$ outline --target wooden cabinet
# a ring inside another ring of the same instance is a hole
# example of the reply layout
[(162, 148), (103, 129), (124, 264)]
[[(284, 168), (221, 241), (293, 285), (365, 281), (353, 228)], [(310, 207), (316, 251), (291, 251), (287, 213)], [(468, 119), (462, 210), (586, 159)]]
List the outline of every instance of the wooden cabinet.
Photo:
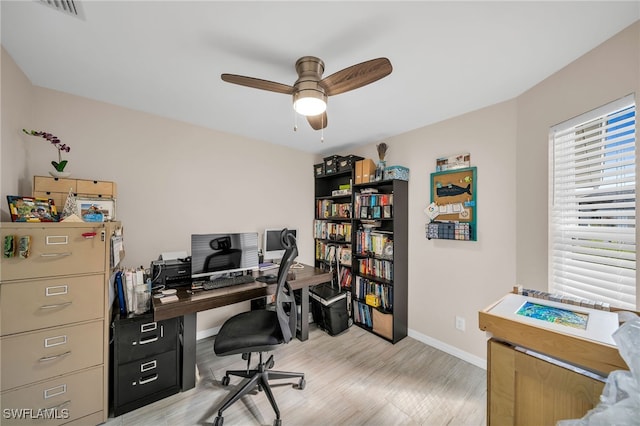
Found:
[(180, 366), (179, 337), (179, 318), (173, 318), (157, 322), (153, 321), (153, 314), (148, 314), (123, 318), (116, 314), (112, 323), (112, 390), (113, 414), (117, 416), (179, 392), (180, 388), (179, 377)]
[(72, 191), (75, 196), (93, 198), (104, 198), (115, 199), (117, 195), (116, 182), (83, 179), (61, 178), (56, 178), (44, 176), (34, 176), (33, 187), (33, 197), (48, 198), (52, 198), (59, 211), (64, 207), (69, 192)]
[(479, 313), (479, 327), (492, 335), (487, 344), (487, 425), (555, 425), (558, 420), (581, 418), (599, 403), (606, 378), (612, 370), (629, 370), (615, 346), (553, 330), (541, 323), (540, 326), (513, 320), (492, 311), (503, 299)]
[[(343, 289), (350, 292), (351, 312), (353, 323), (393, 343), (407, 336), (408, 302), (408, 182), (403, 180), (385, 180), (354, 185), (356, 168), (340, 169), (328, 174), (324, 171), (315, 168), (315, 218), (314, 222), (315, 266), (328, 270), (331, 262), (339, 264), (338, 281)], [(372, 235), (384, 236), (386, 247), (371, 245)], [(340, 193), (340, 187), (349, 184), (351, 190), (347, 193)]]
[(8, 257), (3, 253), (0, 272), (0, 315), (1, 411), (14, 410), (15, 416), (3, 417), (2, 424), (33, 424), (33, 416), (48, 410), (46, 420), (39, 419), (38, 424), (56, 425), (65, 423), (96, 424), (105, 422), (108, 416), (108, 367), (109, 363), (108, 340), (110, 253), (110, 237), (121, 224), (113, 223), (0, 223), (0, 235), (3, 242), (8, 234), (17, 238), (31, 236), (31, 249), (28, 259), (18, 256)]

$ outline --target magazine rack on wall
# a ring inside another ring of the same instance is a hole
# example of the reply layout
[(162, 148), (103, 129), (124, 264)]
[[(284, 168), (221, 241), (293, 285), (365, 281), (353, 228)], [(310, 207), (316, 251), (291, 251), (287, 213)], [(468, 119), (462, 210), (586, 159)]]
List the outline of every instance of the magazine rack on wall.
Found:
[(477, 172), (476, 167), (463, 168), (432, 173), (430, 181), (431, 203), (426, 212), (431, 220), (427, 225), (426, 234), (428, 239), (448, 239), (466, 241), (476, 241), (477, 235)]

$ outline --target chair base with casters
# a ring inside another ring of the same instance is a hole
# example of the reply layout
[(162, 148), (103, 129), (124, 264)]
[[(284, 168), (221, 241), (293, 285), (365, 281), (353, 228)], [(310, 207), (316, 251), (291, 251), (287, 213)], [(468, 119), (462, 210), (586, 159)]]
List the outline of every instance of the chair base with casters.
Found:
[(271, 370), (274, 365), (273, 354), (263, 363), (263, 353), (259, 351), (259, 362), (255, 369), (249, 369), (251, 358), (251, 353), (243, 354), (243, 359), (247, 359), (247, 370), (227, 370), (221, 382), (225, 386), (230, 384), (230, 376), (234, 376), (249, 379), (239, 390), (225, 401), (223, 405), (219, 408), (217, 417), (215, 419), (214, 426), (223, 426), (223, 412), (238, 400), (252, 391), (257, 387), (259, 391), (264, 391), (276, 415), (274, 426), (280, 426), (282, 422), (280, 416), (280, 412), (276, 402), (270, 385), (269, 380), (299, 378), (297, 388), (302, 391), (306, 385), (304, 373), (277, 371)]
[[(247, 361), (247, 370), (228, 370), (222, 380), (222, 384), (226, 386), (230, 380), (228, 376), (232, 375), (248, 379), (237, 392), (227, 399), (219, 410), (214, 425), (219, 426), (223, 425), (223, 412), (238, 400), (256, 388), (265, 392), (276, 415), (274, 426), (281, 426), (280, 412), (269, 384), (269, 380), (299, 378), (298, 389), (302, 390), (305, 386), (304, 374), (270, 370), (274, 367), (273, 355), (263, 362), (263, 353), (277, 349), (279, 345), (288, 343), (295, 335), (296, 327), (296, 305), (292, 289), (287, 281), (287, 274), (298, 253), (294, 235), (285, 228), (281, 234), (281, 243), (286, 249), (279, 268), (275, 298), (275, 310), (256, 310), (237, 314), (225, 321), (214, 341), (214, 352), (219, 356), (241, 354)], [(259, 362), (256, 368), (250, 369), (251, 353), (259, 353)]]

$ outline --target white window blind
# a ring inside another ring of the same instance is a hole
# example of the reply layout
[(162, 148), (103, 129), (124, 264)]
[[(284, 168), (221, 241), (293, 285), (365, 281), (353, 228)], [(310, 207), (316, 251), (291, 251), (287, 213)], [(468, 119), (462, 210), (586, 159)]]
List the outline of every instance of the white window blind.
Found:
[(636, 184), (635, 145), (636, 111), (633, 96), (629, 96), (554, 127), (550, 131), (551, 174), (550, 185), (549, 288), (551, 292), (582, 299), (604, 302), (616, 307), (636, 310)]

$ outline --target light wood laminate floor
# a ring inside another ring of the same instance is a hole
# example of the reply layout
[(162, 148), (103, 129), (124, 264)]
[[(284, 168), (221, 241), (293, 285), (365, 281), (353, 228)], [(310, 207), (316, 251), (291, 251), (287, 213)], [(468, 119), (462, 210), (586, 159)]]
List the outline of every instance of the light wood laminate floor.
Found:
[[(279, 406), (283, 425), (484, 425), (486, 409), (486, 371), (409, 337), (393, 345), (355, 326), (337, 336), (332, 337), (311, 325), (309, 341), (301, 342), (296, 339), (274, 351), (275, 370), (305, 372), (306, 386), (304, 390), (296, 389), (297, 381), (280, 380), (272, 382), (274, 394)], [(108, 418), (107, 426), (143, 426), (212, 425), (219, 407), (230, 392), (239, 386), (242, 379), (232, 376), (230, 386), (224, 387), (220, 382), (226, 369), (244, 369), (247, 363), (239, 356), (217, 357), (213, 351), (213, 337), (197, 342), (197, 362), (200, 377), (195, 388), (164, 399), (116, 418)], [(264, 393), (257, 391), (237, 402), (224, 412), (224, 425), (272, 425), (275, 415)]]

